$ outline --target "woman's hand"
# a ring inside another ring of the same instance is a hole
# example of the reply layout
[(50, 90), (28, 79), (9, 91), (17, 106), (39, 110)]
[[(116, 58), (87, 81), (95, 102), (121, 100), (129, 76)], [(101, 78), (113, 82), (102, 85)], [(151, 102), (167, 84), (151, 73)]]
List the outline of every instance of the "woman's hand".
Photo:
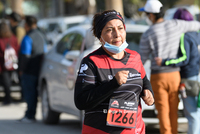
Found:
[(161, 66), (162, 60), (162, 58), (158, 57), (153, 58), (155, 59), (157, 65), (160, 66)]
[(115, 76), (116, 79), (119, 85), (125, 84), (126, 83), (129, 71), (123, 70), (118, 72), (117, 72)]
[(147, 90), (143, 90), (144, 97), (143, 95), (142, 98), (146, 105), (147, 104), (149, 106), (153, 105), (154, 103), (154, 98), (151, 92), (152, 91)]

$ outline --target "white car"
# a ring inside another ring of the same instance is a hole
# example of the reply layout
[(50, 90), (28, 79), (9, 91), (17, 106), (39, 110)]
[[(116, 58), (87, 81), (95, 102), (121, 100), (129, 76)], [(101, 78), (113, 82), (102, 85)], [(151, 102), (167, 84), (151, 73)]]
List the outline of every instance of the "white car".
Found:
[(50, 43), (55, 43), (54, 40), (55, 42), (64, 31), (65, 31), (69, 28), (83, 23), (88, 23), (88, 19), (89, 21), (91, 18), (91, 16), (85, 15), (79, 15), (75, 16), (59, 17), (52, 18), (48, 18), (40, 19), (37, 23), (38, 27), (44, 32), (46, 33), (47, 39)]
[[(45, 55), (43, 63), (39, 80), (39, 91), (41, 96), (42, 108), (42, 112), (43, 122), (49, 124), (53, 124), (58, 123), (60, 113), (68, 113), (77, 116), (82, 120), (83, 116), (83, 111), (79, 111), (76, 107), (74, 103), (74, 87), (78, 69), (80, 65), (82, 58), (88, 54), (101, 46), (99, 41), (93, 36), (90, 29), (91, 25), (81, 25), (69, 29), (63, 33), (58, 42), (54, 44), (50, 51)], [(126, 24), (127, 37), (126, 40), (128, 43), (130, 49), (138, 51), (139, 49), (139, 43), (142, 33), (146, 31), (149, 27), (144, 25)], [(157, 120), (156, 115), (155, 106), (149, 106), (145, 105), (142, 100), (143, 114), (143, 118), (146, 123), (158, 123), (158, 118)], [(144, 64), (148, 79), (150, 76), (150, 59)]]

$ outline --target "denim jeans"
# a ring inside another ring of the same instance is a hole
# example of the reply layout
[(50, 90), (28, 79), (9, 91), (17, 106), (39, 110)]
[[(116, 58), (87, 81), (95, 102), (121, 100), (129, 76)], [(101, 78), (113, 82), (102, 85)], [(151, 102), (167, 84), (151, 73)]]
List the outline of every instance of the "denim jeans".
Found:
[(27, 109), (25, 114), (25, 118), (26, 117), (30, 119), (35, 119), (36, 110), (37, 104), (37, 99), (38, 93), (37, 89), (38, 81), (38, 77), (34, 76), (35, 75), (23, 74), (21, 78), (21, 83), (24, 96), (24, 98), (27, 104)]
[[(192, 97), (194, 96), (187, 96), (187, 98), (182, 98), (183, 100), (184, 108), (184, 112), (185, 116), (188, 120), (188, 134), (200, 134), (200, 108), (197, 107), (197, 104), (198, 96)], [(194, 77), (190, 77), (186, 79), (193, 80), (198, 80), (200, 83), (200, 79), (199, 76), (192, 76)]]

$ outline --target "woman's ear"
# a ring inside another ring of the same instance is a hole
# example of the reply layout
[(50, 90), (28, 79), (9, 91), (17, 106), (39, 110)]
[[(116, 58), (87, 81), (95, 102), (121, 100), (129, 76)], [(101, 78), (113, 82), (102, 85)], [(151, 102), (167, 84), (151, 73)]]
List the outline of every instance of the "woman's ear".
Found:
[(103, 43), (104, 45), (104, 42), (100, 36), (100, 39), (99, 39), (102, 45)]
[(101, 36), (99, 40), (101, 41), (99, 42), (102, 42)]

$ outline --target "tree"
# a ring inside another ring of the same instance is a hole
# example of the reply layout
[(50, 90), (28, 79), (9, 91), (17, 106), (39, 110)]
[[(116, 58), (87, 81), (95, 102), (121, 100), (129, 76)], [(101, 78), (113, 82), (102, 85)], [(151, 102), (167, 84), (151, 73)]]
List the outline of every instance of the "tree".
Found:
[(123, 3), (124, 7), (123, 5), (124, 13), (125, 17), (130, 18), (131, 18), (135, 15), (133, 14), (136, 14), (138, 13), (138, 8), (142, 7), (143, 6), (143, 2), (140, 0), (123, 0)]
[(3, 1), (0, 1), (0, 18), (4, 18), (6, 14), (5, 13), (5, 9), (6, 5), (5, 7), (6, 3), (5, 0), (1, 0)]
[(14, 11), (20, 14), (21, 15), (23, 15), (22, 4), (24, 0), (11, 0), (11, 5), (12, 11)]
[(160, 0), (160, 1), (164, 6), (165, 9), (171, 8), (179, 1), (181, 0)]
[(97, 8), (97, 12), (101, 12), (105, 10), (105, 0), (96, 0)]
[[(138, 9), (141, 7), (143, 7), (147, 0), (123, 0), (124, 8), (124, 13), (127, 18), (129, 18), (133, 17), (133, 16), (138, 14)], [(161, 4), (162, 3), (165, 10), (172, 7), (179, 1), (181, 0), (160, 0)]]
[(121, 0), (105, 0), (105, 5), (106, 3), (105, 7), (106, 5), (106, 10), (112, 10), (113, 9), (119, 12), (120, 12), (121, 15), (124, 16), (123, 3), (123, 1)]

